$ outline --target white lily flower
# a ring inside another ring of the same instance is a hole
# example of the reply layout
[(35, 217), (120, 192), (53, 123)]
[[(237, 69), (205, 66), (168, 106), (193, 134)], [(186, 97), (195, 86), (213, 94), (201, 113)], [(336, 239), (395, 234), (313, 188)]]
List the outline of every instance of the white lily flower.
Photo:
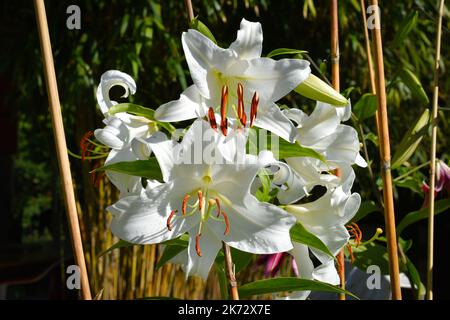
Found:
[(360, 147), (357, 133), (355, 129), (349, 126), (341, 124), (341, 121), (345, 121), (349, 119), (351, 112), (350, 104), (343, 108), (337, 108), (326, 103), (318, 102), (313, 112), (309, 116), (299, 109), (291, 109), (284, 111), (285, 115), (292, 120), (297, 123), (298, 134), (296, 139), (301, 145), (312, 149), (324, 156), (327, 161), (326, 164), (317, 159), (306, 157), (297, 157), (287, 158), (286, 162), (292, 170), (293, 174), (287, 182), (287, 188), (279, 192), (277, 196), (281, 203), (285, 204), (295, 202), (308, 195), (312, 188), (317, 185), (321, 185), (330, 188), (341, 184), (341, 178), (327, 172), (339, 168), (342, 176), (348, 176), (352, 170), (350, 166), (355, 163), (363, 167), (367, 165), (363, 158), (359, 154)]
[[(322, 197), (315, 201), (310, 203), (285, 206), (285, 210), (296, 217), (297, 221), (301, 223), (307, 230), (317, 236), (329, 249), (334, 256), (347, 244), (350, 238), (346, 225), (354, 216), (358, 210), (361, 202), (360, 194), (356, 193), (351, 193), (351, 189), (355, 176), (353, 172), (345, 178), (340, 186), (333, 189), (329, 189)], [(294, 243), (294, 248), (289, 252), (294, 256), (299, 273), (300, 278), (320, 280), (334, 285), (339, 284), (339, 278), (332, 258), (319, 250), (299, 243)], [(306, 298), (310, 292), (300, 292), (291, 294), (290, 299), (299, 299)], [(308, 252), (311, 251), (322, 264), (318, 267), (314, 268), (313, 263)]]
[[(295, 218), (276, 206), (266, 203), (260, 203), (250, 192), (250, 186), (262, 164), (257, 157), (246, 155), (244, 163), (220, 164), (203, 162), (196, 164), (179, 162), (180, 155), (173, 152), (188, 152), (195, 158), (197, 146), (202, 154), (216, 142), (204, 142), (202, 137), (183, 139), (178, 148), (175, 141), (166, 138), (163, 133), (157, 133), (146, 140), (157, 159), (163, 175), (164, 184), (144, 190), (141, 194), (124, 197), (108, 209), (113, 215), (111, 230), (119, 238), (133, 243), (150, 244), (158, 243), (178, 237), (187, 231), (191, 235), (187, 252), (188, 260), (186, 267), (187, 275), (197, 275), (206, 278), (223, 241), (232, 247), (248, 252), (261, 254), (286, 251), (292, 248), (289, 231), (295, 222)], [(190, 137), (194, 129), (192, 127), (185, 136)], [(205, 121), (202, 126), (208, 126)]]
[[(225, 135), (228, 122), (235, 126), (250, 126), (254, 125), (272, 132), (285, 139), (291, 141), (295, 138), (295, 128), (275, 103), (295, 88), (310, 75), (310, 69), (308, 61), (297, 59), (287, 59), (275, 60), (261, 57), (263, 36), (261, 24), (250, 22), (243, 19), (235, 41), (226, 49), (221, 48), (201, 33), (192, 29), (182, 34), (182, 45), (194, 84), (186, 89), (180, 96), (178, 100), (172, 101), (161, 106), (155, 111), (155, 117), (160, 121), (178, 121), (207, 116), (213, 113), (215, 119), (220, 120), (220, 126)], [(227, 107), (227, 102), (236, 107)]]
[[(122, 86), (125, 90), (123, 97), (129, 97), (127, 95), (136, 93), (136, 85), (133, 79), (128, 74), (115, 70), (110, 70), (103, 74), (97, 90), (97, 100), (101, 110), (105, 117), (104, 121), (105, 127), (94, 131), (95, 137), (102, 143), (112, 149), (105, 161), (105, 165), (126, 161), (133, 161), (142, 158), (144, 153), (149, 157), (151, 150), (141, 151), (146, 146), (135, 139), (145, 138), (151, 135), (155, 131), (151, 125), (151, 121), (143, 117), (131, 115), (125, 112), (117, 113), (113, 116), (108, 114), (109, 109), (118, 103), (109, 99), (109, 91), (114, 85)], [(106, 173), (111, 182), (119, 189), (121, 197), (130, 194), (139, 193), (141, 189), (141, 178), (113, 172), (107, 170)]]

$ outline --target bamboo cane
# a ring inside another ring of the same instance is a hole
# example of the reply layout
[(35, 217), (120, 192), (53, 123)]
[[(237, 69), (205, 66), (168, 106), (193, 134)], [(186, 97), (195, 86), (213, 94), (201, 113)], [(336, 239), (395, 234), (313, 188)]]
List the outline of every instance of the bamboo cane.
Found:
[(397, 239), (395, 225), (395, 219), (392, 182), (390, 163), (391, 159), (388, 119), (385, 83), (383, 53), (381, 31), (381, 23), (379, 13), (378, 0), (371, 0), (371, 4), (377, 8), (375, 12), (375, 28), (372, 30), (374, 45), (376, 86), (377, 106), (379, 117), (379, 135), (380, 145), (381, 171), (383, 183), (383, 189), (384, 207), (386, 230), (387, 245), (389, 260), (389, 268), (391, 284), (392, 299), (397, 300), (401, 300), (401, 293), (399, 271)]
[(437, 125), (436, 123), (438, 114), (439, 77), (441, 42), (441, 37), (442, 21), (444, 5), (445, 0), (440, 0), (438, 23), (436, 38), (436, 48), (434, 70), (434, 86), (432, 112), (432, 132), (430, 156), (430, 177), (429, 204), (428, 227), (428, 245), (427, 268), (427, 275), (426, 298), (428, 300), (433, 300), (433, 280), (434, 234), (434, 230), (435, 186), (436, 162)]
[[(339, 34), (338, 11), (338, 0), (330, 0), (330, 14), (331, 26), (330, 30), (331, 38), (331, 67), (332, 85), (334, 89), (338, 92), (340, 91), (340, 66), (339, 59), (340, 61), (339, 42)], [(340, 287), (345, 291), (345, 263), (344, 248), (338, 253), (337, 258), (338, 272), (340, 280)], [(339, 294), (339, 300), (345, 300), (346, 298), (345, 294)], [(336, 177), (341, 175), (340, 169), (335, 171)]]
[(34, 4), (42, 54), (47, 91), (53, 128), (53, 132), (55, 137), (56, 150), (64, 197), (65, 206), (72, 240), (72, 243), (75, 259), (80, 271), (81, 295), (83, 299), (90, 300), (91, 296), (80, 231), (70, 167), (68, 156), (61, 111), (54, 65), (50, 39), (45, 8), (44, 0), (34, 0)]

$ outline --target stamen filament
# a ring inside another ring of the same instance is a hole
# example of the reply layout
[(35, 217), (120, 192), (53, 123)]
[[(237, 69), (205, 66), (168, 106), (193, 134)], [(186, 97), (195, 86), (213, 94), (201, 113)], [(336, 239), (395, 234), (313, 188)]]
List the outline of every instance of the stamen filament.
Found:
[(197, 255), (200, 257), (202, 256), (202, 251), (201, 253), (200, 245), (199, 240), (200, 242), (201, 233), (198, 233), (196, 236), (196, 242), (195, 247)]
[(174, 216), (178, 210), (172, 210), (167, 220), (167, 228), (169, 231), (173, 231), (172, 230), (171, 222)]
[(259, 102), (259, 96), (257, 92), (255, 92), (252, 99), (250, 114), (250, 126), (251, 128), (255, 119), (256, 119), (258, 106)]
[(190, 195), (188, 194), (183, 198), (182, 207), (182, 212), (183, 218), (186, 214), (186, 212), (187, 202), (190, 197)]
[(208, 116), (211, 127), (213, 129), (216, 131), (217, 131), (217, 124), (214, 111), (212, 107), (209, 107), (208, 112)]

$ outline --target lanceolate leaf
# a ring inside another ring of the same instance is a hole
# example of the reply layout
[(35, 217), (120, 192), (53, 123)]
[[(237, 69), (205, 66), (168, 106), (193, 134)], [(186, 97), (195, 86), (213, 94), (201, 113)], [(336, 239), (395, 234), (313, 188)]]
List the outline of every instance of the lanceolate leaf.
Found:
[(154, 110), (138, 105), (130, 103), (121, 103), (123, 104), (118, 104), (111, 107), (108, 112), (111, 115), (122, 112), (126, 112), (135, 115), (144, 117), (150, 120), (154, 120)]
[(429, 99), (423, 87), (418, 78), (412, 71), (405, 67), (406, 68), (403, 68), (399, 74), (399, 76), (403, 83), (410, 89), (412, 96), (416, 97), (419, 100), (424, 104), (428, 104), (429, 103)]
[(429, 111), (430, 110), (426, 109), (419, 118), (413, 126), (407, 132), (397, 148), (392, 159), (391, 168), (394, 169), (399, 167), (410, 158), (420, 143), (423, 137), (427, 131), (429, 120)]
[(351, 293), (340, 288), (326, 283), (314, 280), (303, 279), (292, 277), (282, 277), (270, 279), (260, 280), (243, 285), (239, 289), (239, 295), (243, 297), (247, 297), (255, 295), (288, 291), (315, 291), (326, 292), (343, 293), (357, 299), (357, 297)]
[(304, 244), (308, 246), (319, 250), (325, 253), (334, 258), (333, 254), (330, 251), (326, 245), (317, 237), (304, 228), (300, 223), (296, 223), (290, 230), (291, 239), (296, 242)]
[(272, 58), (276, 56), (283, 55), (291, 55), (302, 54), (307, 53), (307, 51), (295, 49), (283, 48), (279, 48), (272, 51), (268, 54), (267, 53), (267, 58)]
[[(423, 219), (427, 219), (429, 210), (428, 208), (422, 208), (422, 209), (412, 212), (406, 215), (400, 222), (397, 227), (397, 232), (399, 236), (400, 236), (404, 229), (414, 223)], [(448, 209), (450, 208), (450, 199), (444, 199), (435, 202), (435, 215), (444, 212)]]
[(162, 174), (158, 163), (156, 158), (151, 158), (147, 160), (139, 160), (133, 161), (119, 162), (112, 164), (104, 166), (93, 171), (102, 171), (107, 170), (119, 173), (127, 174), (133, 176), (141, 177), (151, 179), (162, 180)]
[(215, 38), (209, 28), (202, 22), (196, 17), (197, 18), (194, 18), (190, 24), (190, 28), (194, 29), (198, 31), (208, 38), (216, 44), (217, 44), (217, 42)]
[(369, 200), (371, 201), (368, 201), (362, 202), (358, 211), (350, 223), (359, 221), (369, 214), (374, 213), (372, 212), (380, 211), (380, 208), (374, 203), (376, 202)]
[(404, 41), (408, 35), (414, 28), (417, 24), (418, 18), (418, 13), (419, 12), (416, 11), (412, 12), (407, 16), (397, 32), (396, 33), (393, 42), (394, 46), (399, 46), (404, 44)]
[(321, 161), (326, 162), (325, 158), (313, 149), (301, 146), (300, 143), (290, 143), (280, 138), (279, 145), (279, 150), (278, 155), (279, 159), (284, 159), (292, 157), (309, 157), (321, 160)]
[(173, 258), (184, 250), (186, 250), (186, 246), (174, 245), (170, 245), (165, 247), (163, 253), (157, 263), (156, 268), (157, 269), (158, 269), (168, 262)]
[(99, 258), (112, 251), (116, 249), (133, 246), (137, 244), (130, 243), (126, 241), (122, 240), (120, 240), (107, 249), (99, 254), (98, 257)]
[(372, 94), (364, 94), (360, 99), (355, 105), (353, 109), (354, 113), (358, 119), (359, 121), (363, 121), (375, 115), (377, 110), (377, 105), (376, 96)]

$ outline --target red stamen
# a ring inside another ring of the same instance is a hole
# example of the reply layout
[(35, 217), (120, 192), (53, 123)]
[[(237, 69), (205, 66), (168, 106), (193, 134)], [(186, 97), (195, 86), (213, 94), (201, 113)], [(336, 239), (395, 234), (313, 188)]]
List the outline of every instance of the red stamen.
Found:
[(216, 201), (217, 209), (217, 217), (219, 217), (221, 212), (220, 202), (218, 198), (216, 198), (215, 201)]
[(246, 119), (247, 119), (245, 112), (246, 111), (243, 111), (241, 116), (240, 119), (241, 124), (245, 127), (246, 123)]
[(203, 194), (201, 190), (198, 191), (199, 207), (200, 212), (203, 208)]
[(171, 221), (178, 210), (172, 210), (167, 220), (167, 229), (170, 231), (172, 231)]
[(211, 106), (208, 111), (208, 116), (211, 127), (213, 129), (217, 131), (217, 124), (213, 108)]
[(200, 233), (196, 235), (196, 243), (195, 248), (198, 256), (201, 257), (202, 255), (200, 248), (200, 244), (199, 243), (201, 235)]
[(353, 252), (353, 251), (350, 244), (347, 244), (347, 248), (349, 252), (350, 256), (351, 262), (354, 263), (355, 259)]
[(228, 119), (226, 117), (225, 119), (221, 121), (221, 123), (220, 127), (221, 131), (224, 136), (227, 136), (228, 123)]
[(183, 217), (187, 214), (186, 213), (187, 202), (190, 197), (190, 195), (185, 195), (184, 199), (183, 197), (182, 208), (182, 215)]
[(258, 106), (259, 102), (259, 97), (257, 92), (255, 92), (252, 99), (250, 114), (250, 126), (251, 128), (255, 119), (256, 119)]
[(228, 92), (228, 88), (225, 84), (222, 89), (221, 102), (221, 123), (220, 127), (223, 134), (226, 136), (227, 134), (228, 123), (227, 118), (227, 104)]
[(237, 108), (238, 118), (240, 119), (242, 118), (242, 114), (244, 111), (243, 91), (243, 87), (241, 83), (238, 83), (237, 91), (238, 99), (238, 110)]
[(87, 131), (83, 136), (80, 141), (80, 148), (82, 156), (82, 161), (85, 161), (86, 156), (88, 156), (88, 152), (89, 152), (88, 148), (89, 144), (90, 144), (88, 140), (92, 137), (94, 133), (91, 131)]
[(222, 216), (223, 215), (226, 226), (224, 233), (224, 235), (228, 235), (230, 230), (230, 227), (229, 220), (226, 213), (223, 211), (221, 211)]

